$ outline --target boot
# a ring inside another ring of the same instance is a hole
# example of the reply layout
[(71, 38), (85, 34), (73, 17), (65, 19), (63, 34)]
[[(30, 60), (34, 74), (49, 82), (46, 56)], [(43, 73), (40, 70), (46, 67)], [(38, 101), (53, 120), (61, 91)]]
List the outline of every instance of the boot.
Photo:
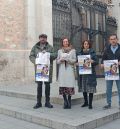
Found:
[(53, 108), (53, 106), (54, 105), (50, 104), (50, 102), (46, 102), (45, 105), (45, 107), (49, 108)]
[(80, 107), (87, 107), (88, 105), (88, 99), (87, 92), (83, 92), (84, 102), (84, 104)]
[(68, 109), (71, 109), (71, 95), (68, 95)]
[(52, 108), (54, 107), (52, 106), (54, 105), (50, 104), (50, 98), (51, 97), (47, 96), (46, 97), (45, 107)]
[(32, 108), (37, 109), (39, 108), (43, 106), (42, 105), (41, 103), (38, 103)]
[(89, 93), (89, 107), (87, 108), (92, 109), (93, 108), (92, 105), (93, 97), (93, 93)]
[(64, 105), (63, 108), (66, 109), (68, 108), (68, 103), (66, 95), (64, 93), (63, 97), (64, 101)]
[(32, 108), (37, 109), (41, 107), (42, 107), (41, 98), (42, 100), (42, 82), (39, 82), (37, 88), (37, 104)]
[(37, 104), (32, 108), (36, 109), (42, 107), (42, 105), (41, 100), (42, 96), (37, 95)]

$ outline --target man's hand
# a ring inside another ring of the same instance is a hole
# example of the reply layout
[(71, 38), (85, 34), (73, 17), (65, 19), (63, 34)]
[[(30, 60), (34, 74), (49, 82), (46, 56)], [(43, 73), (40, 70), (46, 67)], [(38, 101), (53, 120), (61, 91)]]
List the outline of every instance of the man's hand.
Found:
[(89, 62), (92, 63), (95, 61), (91, 59), (90, 58)]
[(79, 66), (79, 65), (78, 61), (76, 64), (75, 62), (75, 66)]
[(42, 53), (45, 53), (47, 51), (43, 50)]
[(118, 65), (120, 65), (120, 61), (119, 60)]
[(102, 64), (100, 66), (102, 70), (104, 68), (104, 64)]

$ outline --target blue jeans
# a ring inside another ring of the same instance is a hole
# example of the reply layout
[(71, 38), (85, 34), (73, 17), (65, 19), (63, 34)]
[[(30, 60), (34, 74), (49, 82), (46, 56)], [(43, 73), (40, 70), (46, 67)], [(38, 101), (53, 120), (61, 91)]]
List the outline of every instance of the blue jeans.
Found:
[[(112, 91), (113, 81), (114, 80), (106, 80), (106, 88), (107, 102), (110, 106), (111, 104)], [(119, 106), (120, 104), (120, 80), (115, 80), (116, 82), (118, 92), (119, 102)]]

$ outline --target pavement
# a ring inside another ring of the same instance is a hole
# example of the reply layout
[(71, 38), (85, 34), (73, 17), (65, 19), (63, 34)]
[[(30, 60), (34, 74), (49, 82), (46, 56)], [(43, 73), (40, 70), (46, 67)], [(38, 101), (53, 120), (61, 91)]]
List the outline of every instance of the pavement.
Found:
[(39, 125), (24, 121), (17, 119), (4, 115), (0, 114), (0, 129), (49, 129), (51, 128), (44, 127)]
[[(77, 92), (77, 86), (76, 89), (76, 93), (77, 94), (72, 97), (74, 101), (78, 101), (76, 102), (78, 103), (72, 104), (72, 109), (66, 109), (68, 110), (63, 109), (63, 105), (60, 105), (64, 102), (63, 101), (62, 97), (58, 95), (58, 88), (57, 83), (52, 84), (51, 89), (51, 99), (53, 103), (54, 107), (53, 109), (49, 109), (45, 107), (44, 106), (44, 100), (43, 103), (43, 107), (36, 110), (32, 108), (36, 102), (36, 85), (34, 82), (28, 83), (22, 82), (12, 83), (14, 84), (8, 83), (0, 84), (0, 122), (2, 126), (0, 126), (0, 129), (18, 129), (16, 128), (25, 129), (30, 129), (34, 128), (43, 129), (96, 129), (102, 129), (102, 126), (108, 123), (110, 123), (119, 120), (120, 116), (120, 112), (118, 104), (118, 99), (116, 90), (116, 86), (113, 86), (112, 108), (108, 110), (103, 110), (103, 106), (106, 104), (105, 91), (105, 83), (104, 79), (98, 79), (97, 93), (94, 96), (93, 107), (92, 111), (86, 107), (87, 108), (81, 108), (82, 101), (79, 101), (84, 98), (82, 98), (82, 94)], [(23, 128), (21, 123), (25, 123), (24, 124)], [(8, 123), (9, 127), (4, 123)], [(120, 129), (118, 128), (112, 128), (115, 129)], [(10, 122), (13, 120), (15, 122)], [(56, 99), (56, 101), (52, 100)], [(17, 125), (20, 124), (19, 126)]]
[(108, 124), (105, 124), (105, 125), (95, 129), (120, 129), (120, 119), (116, 119), (118, 120), (115, 120), (112, 122)]

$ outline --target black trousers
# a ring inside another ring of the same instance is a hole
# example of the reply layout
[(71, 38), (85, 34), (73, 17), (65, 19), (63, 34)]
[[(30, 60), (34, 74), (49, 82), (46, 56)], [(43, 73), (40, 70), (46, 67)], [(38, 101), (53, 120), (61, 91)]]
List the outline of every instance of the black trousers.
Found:
[[(49, 103), (50, 99), (50, 82), (44, 82), (45, 86), (45, 97), (46, 101), (45, 99), (46, 103)], [(42, 88), (43, 82), (38, 82), (37, 91), (37, 103), (41, 103), (42, 95)]]

